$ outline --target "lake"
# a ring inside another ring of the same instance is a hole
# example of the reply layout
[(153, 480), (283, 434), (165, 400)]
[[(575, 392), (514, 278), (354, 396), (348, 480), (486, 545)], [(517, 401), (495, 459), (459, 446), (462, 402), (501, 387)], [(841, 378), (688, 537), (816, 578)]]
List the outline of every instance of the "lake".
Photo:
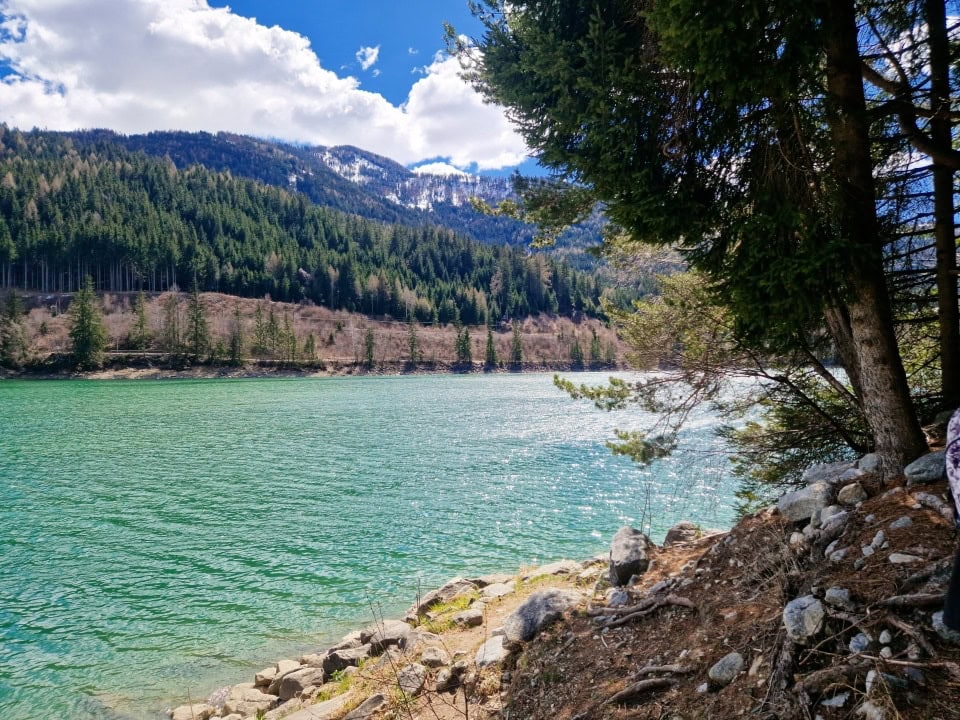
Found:
[[(709, 431), (716, 421), (704, 416), (693, 423), (676, 455), (644, 470), (605, 449), (614, 428), (639, 429), (645, 421), (640, 411), (608, 414), (565, 396), (545, 374), (177, 381), (1, 381), (0, 388), (0, 712), (4, 720), (160, 718), (165, 707), (204, 697), (218, 686), (248, 681), (255, 671), (283, 656), (294, 656), (371, 622), (374, 611), (397, 616), (424, 590), (455, 576), (507, 570), (566, 557), (580, 559), (605, 550), (618, 526), (641, 523), (657, 541), (676, 520), (691, 519), (706, 527), (726, 527), (733, 521), (733, 488), (724, 449)], [(607, 374), (567, 374), (576, 381), (603, 382)]]

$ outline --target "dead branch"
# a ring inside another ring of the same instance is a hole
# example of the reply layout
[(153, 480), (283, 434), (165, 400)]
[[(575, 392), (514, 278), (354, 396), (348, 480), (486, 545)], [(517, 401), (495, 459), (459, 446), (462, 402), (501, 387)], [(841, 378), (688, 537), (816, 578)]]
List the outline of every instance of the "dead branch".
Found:
[(829, 667), (810, 673), (799, 680), (796, 686), (797, 692), (813, 695), (822, 693), (829, 686), (838, 683), (856, 683), (860, 674), (865, 676), (869, 666), (861, 664), (847, 664)]
[(951, 676), (952, 680), (960, 682), (960, 665), (953, 662), (922, 662), (898, 660), (874, 656), (860, 656), (865, 660), (878, 663), (884, 663), (891, 666), (910, 667), (914, 667), (923, 670), (944, 670)]
[(622, 690), (601, 703), (603, 705), (607, 705), (622, 704), (643, 693), (653, 690), (659, 690), (669, 688), (676, 685), (677, 681), (671, 678), (650, 678), (633, 684)]
[(885, 621), (892, 626), (900, 630), (912, 638), (929, 657), (937, 657), (937, 653), (924, 634), (919, 630), (910, 624), (891, 614), (888, 614)]
[(877, 604), (882, 607), (891, 608), (916, 607), (929, 607), (942, 605), (945, 597), (945, 593), (922, 593), (918, 594), (914, 594), (894, 596), (880, 601)]
[(906, 578), (903, 583), (904, 587), (908, 587), (919, 584), (928, 580), (935, 575), (945, 573), (952, 567), (953, 559), (949, 557), (939, 560), (927, 566), (921, 570)]
[(649, 614), (664, 606), (672, 605), (695, 609), (695, 604), (689, 599), (678, 596), (672, 594), (662, 598), (658, 598), (649, 606), (645, 609), (628, 614), (616, 620), (604, 624), (603, 627), (610, 628), (618, 627), (627, 624), (635, 619)]
[(694, 672), (696, 668), (673, 664), (671, 665), (649, 666), (641, 669), (632, 674), (632, 678), (641, 677), (647, 675), (660, 673), (675, 674), (688, 674)]

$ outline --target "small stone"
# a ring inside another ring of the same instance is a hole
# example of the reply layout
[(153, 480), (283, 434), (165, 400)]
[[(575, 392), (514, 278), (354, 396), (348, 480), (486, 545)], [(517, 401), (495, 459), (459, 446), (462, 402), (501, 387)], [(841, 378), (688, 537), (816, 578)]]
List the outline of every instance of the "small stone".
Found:
[(458, 612), (451, 616), (451, 621), (456, 625), (466, 627), (475, 627), (483, 624), (484, 615), (483, 610), (473, 607), (466, 610)]
[(840, 539), (836, 539), (826, 546), (824, 553), (824, 557), (828, 557), (839, 547), (840, 543)]
[(609, 607), (622, 607), (630, 604), (631, 598), (630, 593), (626, 590), (618, 588), (613, 588), (606, 593), (606, 605)]
[(922, 562), (922, 558), (913, 555), (898, 553), (893, 553), (888, 557), (890, 563), (897, 564), (910, 564)]
[(723, 687), (727, 685), (744, 669), (745, 661), (743, 657), (737, 652), (732, 652), (725, 656), (708, 670), (708, 678), (718, 687)]
[(868, 545), (861, 548), (862, 555), (865, 557), (869, 557), (875, 554), (875, 550), (873, 546)]
[(909, 528), (913, 523), (912, 519), (908, 516), (902, 516), (890, 524), (890, 530), (898, 530), (902, 529)]
[(837, 550), (832, 553), (829, 558), (830, 562), (837, 563), (843, 561), (846, 557), (848, 553), (848, 548), (842, 548), (844, 549)]
[(880, 674), (875, 670), (870, 670), (867, 674), (865, 681), (865, 693), (868, 695), (872, 694), (873, 690), (877, 687), (880, 680)]
[(889, 630), (885, 629), (879, 634), (879, 642), (883, 645), (889, 645), (892, 641), (892, 635)]
[(793, 599), (784, 608), (782, 616), (787, 635), (796, 642), (803, 644), (809, 639), (819, 634), (823, 627), (825, 611), (821, 602), (812, 596), (808, 595)]
[(806, 539), (804, 535), (800, 532), (793, 532), (790, 537), (789, 542), (790, 546), (797, 547), (806, 544)]
[(868, 497), (863, 487), (858, 483), (853, 483), (843, 487), (838, 494), (838, 500), (841, 504), (850, 506), (864, 501)]
[(932, 615), (932, 626), (936, 633), (943, 639), (955, 645), (960, 645), (960, 632), (952, 629), (946, 626), (943, 620), (943, 611), (938, 611)]
[(851, 653), (863, 653), (867, 651), (871, 644), (871, 638), (867, 635), (863, 633), (860, 633), (851, 638), (848, 646)]
[(865, 558), (859, 558), (854, 561), (854, 569), (858, 571), (863, 569), (866, 564)]
[(691, 542), (697, 540), (702, 534), (700, 527), (694, 523), (689, 521), (681, 521), (670, 528), (667, 532), (663, 543), (663, 547), (668, 547), (675, 544)]
[(886, 659), (892, 658), (893, 654), (892, 649), (888, 646), (883, 646), (880, 651), (880, 656)]
[(888, 716), (887, 711), (882, 707), (877, 705), (870, 701), (866, 701), (856, 710), (856, 715), (863, 718), (866, 720), (887, 720)]
[(428, 669), (419, 663), (413, 663), (404, 667), (397, 673), (396, 680), (396, 684), (403, 692), (410, 696), (414, 696), (420, 693), (424, 686), (428, 675)]
[(497, 583), (489, 585), (483, 588), (481, 592), (482, 597), (486, 600), (499, 598), (510, 594), (514, 592), (514, 583)]
[(830, 698), (822, 700), (820, 704), (821, 706), (829, 708), (840, 708), (844, 707), (850, 698), (851, 694), (850, 692), (844, 692)]
[(421, 664), (429, 668), (438, 668), (450, 664), (450, 658), (447, 652), (438, 647), (428, 647), (423, 652), (420, 659)]
[(871, 546), (876, 549), (881, 547), (885, 544), (886, 538), (882, 529), (876, 533), (871, 543)]
[(824, 597), (824, 601), (831, 606), (847, 610), (853, 610), (855, 606), (851, 599), (849, 590), (838, 587), (831, 587), (826, 590)]
[(444, 668), (438, 671), (435, 682), (435, 688), (437, 692), (443, 692), (454, 689), (459, 683), (459, 679), (450, 668)]
[(875, 522), (877, 517), (873, 514), (868, 514), (870, 515), (865, 516), (864, 521), (865, 524), (871, 524)]
[(699, 694), (707, 693), (709, 689), (709, 687), (708, 683), (702, 683), (701, 685), (697, 686), (696, 691)]

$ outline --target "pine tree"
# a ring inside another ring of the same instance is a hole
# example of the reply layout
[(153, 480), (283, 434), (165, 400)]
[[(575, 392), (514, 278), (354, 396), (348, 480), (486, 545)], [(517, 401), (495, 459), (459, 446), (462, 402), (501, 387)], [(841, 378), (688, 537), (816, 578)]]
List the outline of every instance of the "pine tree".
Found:
[(365, 335), (365, 364), (368, 369), (373, 369), (375, 361), (374, 355), (375, 345), (375, 336), (372, 328), (368, 328)]
[(136, 350), (143, 351), (147, 348), (151, 338), (146, 315), (146, 304), (144, 292), (140, 291), (137, 295), (134, 306), (134, 323), (129, 338), (130, 345)]
[(311, 363), (316, 360), (316, 338), (312, 332), (308, 334), (308, 335), (304, 344), (303, 352), (307, 362)]
[(518, 367), (521, 365), (523, 356), (522, 349), (522, 340), (520, 324), (515, 321), (512, 324), (512, 329), (511, 352), (510, 359), (513, 366)]
[(272, 306), (269, 311), (266, 327), (267, 347), (271, 358), (275, 359), (277, 357), (281, 342), (281, 330)]
[(284, 363), (295, 363), (297, 360), (297, 348), (298, 344), (296, 334), (291, 322), (289, 314), (284, 314), (284, 326), (281, 332), (281, 343)]
[(408, 362), (414, 365), (418, 362), (419, 354), (419, 348), (417, 334), (416, 323), (411, 313), (411, 315), (408, 323)]
[(267, 347), (267, 334), (262, 301), (258, 301), (256, 306), (254, 318), (254, 342), (253, 353), (258, 356), (265, 354)]
[(595, 328), (591, 328), (591, 334), (592, 334), (589, 351), (590, 355), (590, 363), (591, 367), (597, 367), (602, 363), (603, 357), (603, 353), (601, 344)]
[(28, 360), (29, 346), (23, 322), (23, 308), (19, 296), (11, 291), (7, 297), (4, 309), (0, 317), (0, 366), (15, 368), (20, 368)]
[(164, 351), (171, 354), (177, 354), (182, 350), (181, 339), (180, 318), (179, 299), (176, 292), (171, 292), (162, 302), (162, 312), (161, 345)]
[(468, 327), (457, 324), (456, 328), (457, 332), (455, 344), (455, 361), (457, 365), (472, 365), (472, 351)]
[(70, 308), (71, 318), (69, 335), (72, 343), (72, 350), (75, 362), (81, 368), (90, 369), (102, 366), (108, 338), (100, 310), (97, 306), (91, 277), (86, 275), (82, 288), (75, 296)]
[(578, 339), (575, 335), (573, 346), (571, 347), (570, 356), (571, 364), (575, 367), (582, 368), (584, 363), (584, 355)]
[(498, 362), (492, 329), (488, 324), (487, 329), (487, 333), (485, 355), (485, 364), (487, 368), (492, 368), (497, 366)]
[(205, 312), (196, 282), (194, 282), (190, 297), (188, 308), (188, 333), (187, 337), (189, 350), (195, 360), (199, 360), (206, 354), (210, 346), (210, 339), (209, 328)]
[(231, 328), (229, 340), (229, 357), (231, 365), (238, 366), (242, 364), (242, 359), (244, 344), (243, 326), (239, 303), (236, 303), (234, 308), (233, 321)]

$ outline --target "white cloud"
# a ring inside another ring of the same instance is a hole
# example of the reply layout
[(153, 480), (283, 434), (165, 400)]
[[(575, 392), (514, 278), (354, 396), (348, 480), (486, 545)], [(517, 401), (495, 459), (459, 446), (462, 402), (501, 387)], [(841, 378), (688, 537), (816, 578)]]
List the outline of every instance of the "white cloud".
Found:
[(411, 47), (409, 47), (407, 51), (409, 56), (414, 56), (419, 54), (419, 50), (415, 48)]
[(374, 47), (362, 47), (357, 52), (355, 57), (360, 64), (362, 70), (366, 71), (376, 64), (379, 58), (380, 47), (379, 45)]
[(105, 127), (129, 134), (164, 129), (227, 131), (326, 145), (353, 144), (409, 164), (440, 156), (456, 166), (492, 169), (515, 165), (525, 160), (526, 148), (499, 108), (488, 105), (458, 76), (457, 60), (437, 56), (410, 90), (406, 103), (396, 107), (379, 94), (361, 90), (355, 77), (342, 77), (322, 67), (307, 38), (275, 26), (269, 28), (225, 9), (210, 8), (205, 0), (19, 0), (0, 0), (0, 56), (15, 72), (0, 81), (0, 120), (21, 128), (71, 129)]
[(412, 168), (412, 172), (419, 175), (459, 176), (468, 177), (469, 174), (462, 170), (447, 163), (439, 162), (425, 164)]

